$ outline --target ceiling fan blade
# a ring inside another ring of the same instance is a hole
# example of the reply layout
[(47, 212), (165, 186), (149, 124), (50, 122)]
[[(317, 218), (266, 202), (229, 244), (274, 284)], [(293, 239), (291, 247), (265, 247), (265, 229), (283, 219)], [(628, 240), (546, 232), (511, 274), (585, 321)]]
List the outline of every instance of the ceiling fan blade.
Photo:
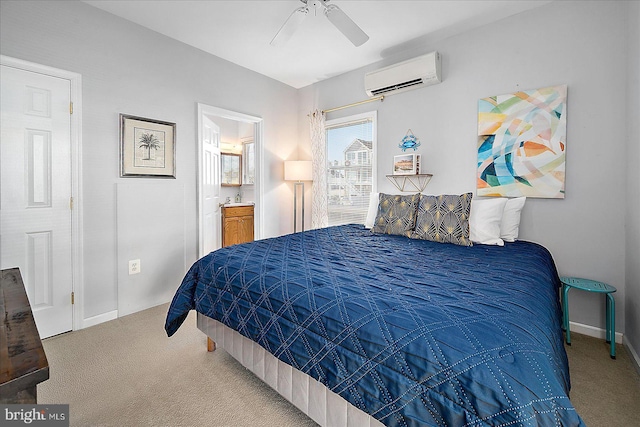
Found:
[(302, 22), (307, 15), (309, 9), (305, 6), (297, 9), (293, 11), (289, 17), (285, 22), (278, 32), (271, 41), (270, 44), (274, 46), (280, 45), (286, 42), (293, 34)]
[(336, 5), (326, 5), (324, 12), (329, 21), (340, 31), (357, 47), (365, 43), (370, 37), (356, 24)]

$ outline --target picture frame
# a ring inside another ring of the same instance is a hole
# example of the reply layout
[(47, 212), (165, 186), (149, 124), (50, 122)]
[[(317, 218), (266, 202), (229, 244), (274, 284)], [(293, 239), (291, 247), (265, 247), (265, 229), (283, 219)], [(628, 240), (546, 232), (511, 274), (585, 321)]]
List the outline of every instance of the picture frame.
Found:
[(419, 156), (415, 154), (403, 154), (394, 156), (393, 165), (393, 175), (413, 175), (417, 174), (419, 170), (418, 167)]
[(120, 114), (120, 177), (131, 177), (176, 178), (176, 124), (174, 123), (124, 114)]

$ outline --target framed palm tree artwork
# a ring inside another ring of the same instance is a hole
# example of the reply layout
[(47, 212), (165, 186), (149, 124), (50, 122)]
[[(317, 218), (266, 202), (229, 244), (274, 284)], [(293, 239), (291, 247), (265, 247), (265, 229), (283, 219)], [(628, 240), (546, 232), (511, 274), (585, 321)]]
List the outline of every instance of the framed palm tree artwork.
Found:
[(168, 122), (128, 115), (120, 114), (120, 177), (143, 177), (176, 178), (175, 150), (175, 138), (176, 124)]

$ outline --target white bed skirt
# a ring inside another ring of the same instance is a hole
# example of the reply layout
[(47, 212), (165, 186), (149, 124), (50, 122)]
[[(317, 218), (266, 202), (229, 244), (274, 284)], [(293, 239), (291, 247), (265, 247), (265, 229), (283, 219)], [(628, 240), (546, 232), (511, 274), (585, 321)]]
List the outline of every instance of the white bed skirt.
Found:
[(198, 313), (197, 318), (197, 327), (215, 342), (216, 346), (225, 350), (248, 369), (321, 426), (342, 427), (385, 427), (382, 423), (354, 406), (316, 380), (279, 360), (258, 344), (248, 339), (232, 329), (217, 321)]

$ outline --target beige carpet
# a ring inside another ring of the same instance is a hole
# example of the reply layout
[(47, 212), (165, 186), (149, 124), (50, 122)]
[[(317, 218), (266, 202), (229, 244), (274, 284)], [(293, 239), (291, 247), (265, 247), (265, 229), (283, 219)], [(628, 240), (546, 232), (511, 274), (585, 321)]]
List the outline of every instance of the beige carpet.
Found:
[[(70, 403), (71, 426), (309, 426), (314, 423), (233, 359), (223, 350), (207, 353), (205, 336), (195, 326), (195, 316), (193, 312), (173, 338), (167, 338), (163, 328), (167, 305), (163, 305), (89, 328), (44, 340), (44, 346), (50, 366), (50, 379), (38, 386), (39, 403)], [(573, 385), (571, 399), (588, 426), (623, 426), (640, 425), (640, 380), (626, 351), (618, 346), (618, 361), (611, 360), (603, 341), (572, 333), (573, 346), (568, 347)]]
[(609, 355), (610, 347), (604, 340), (578, 334), (571, 332), (572, 346), (565, 346), (569, 360), (572, 386), (570, 399), (588, 427), (623, 427), (640, 426), (640, 376), (628, 351), (621, 344), (616, 346), (616, 360), (612, 360)]

